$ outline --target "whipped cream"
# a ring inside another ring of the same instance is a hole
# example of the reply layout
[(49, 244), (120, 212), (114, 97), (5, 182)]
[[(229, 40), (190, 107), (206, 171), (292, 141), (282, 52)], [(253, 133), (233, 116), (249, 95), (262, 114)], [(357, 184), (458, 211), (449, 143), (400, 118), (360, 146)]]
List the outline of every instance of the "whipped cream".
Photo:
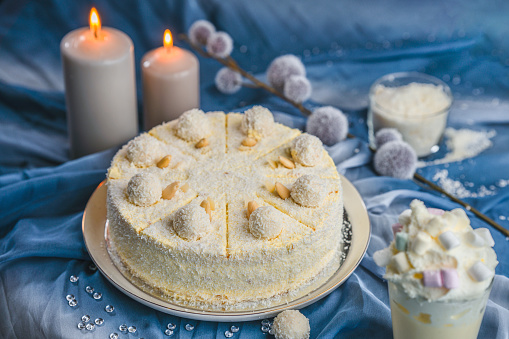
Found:
[(467, 300), (476, 298), (484, 293), (491, 283), (498, 263), (495, 252), (492, 247), (494, 243), (489, 230), (485, 228), (473, 229), (465, 212), (461, 209), (456, 209), (449, 211), (427, 208), (422, 201), (415, 200), (410, 204), (411, 209), (405, 211), (399, 216), (397, 224), (393, 225), (394, 238), (389, 247), (375, 253), (373, 257), (378, 266), (387, 266), (384, 278), (391, 282), (400, 286), (410, 298), (421, 298), (429, 300)]

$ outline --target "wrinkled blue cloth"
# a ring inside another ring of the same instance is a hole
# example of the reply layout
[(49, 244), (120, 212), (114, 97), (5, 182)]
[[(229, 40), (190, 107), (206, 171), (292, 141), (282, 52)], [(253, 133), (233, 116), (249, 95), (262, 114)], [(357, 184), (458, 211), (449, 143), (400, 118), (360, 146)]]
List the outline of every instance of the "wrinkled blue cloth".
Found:
[[(412, 181), (377, 176), (372, 169), (372, 156), (367, 145), (366, 109), (368, 88), (378, 76), (397, 71), (420, 71), (439, 77), (451, 86), (456, 100), (450, 115), (449, 127), (479, 130), (494, 130), (493, 145), (475, 158), (449, 164), (425, 166), (417, 171), (427, 178), (437, 181), (437, 173), (462, 183), (471, 192), (490, 192), (464, 200), (509, 229), (509, 39), (509, 1), (483, 1), (435, 0), (422, 2), (397, 0), (356, 2), (328, 0), (310, 1), (234, 1), (202, 0), (151, 2), (146, 1), (98, 0), (92, 4), (98, 8), (104, 24), (122, 30), (133, 39), (137, 66), (138, 103), (142, 103), (139, 61), (145, 52), (160, 45), (164, 28), (184, 33), (195, 20), (205, 18), (232, 35), (234, 42), (233, 56), (243, 67), (262, 79), (270, 61), (281, 54), (292, 53), (302, 58), (314, 90), (312, 100), (304, 104), (310, 108), (323, 105), (333, 105), (347, 112), (351, 133), (358, 137), (327, 148), (338, 168), (355, 186), (362, 196), (368, 210), (372, 228), (371, 240), (366, 256), (350, 278), (331, 295), (301, 310), (310, 320), (312, 338), (392, 338), (387, 286), (382, 277), (385, 269), (375, 266), (372, 256), (375, 251), (387, 246), (392, 238), (390, 226), (413, 199), (418, 198), (433, 207), (449, 209), (460, 207), (446, 198)], [(0, 5), (0, 338), (108, 338), (113, 331), (127, 338), (118, 328), (121, 324), (137, 326), (137, 333), (128, 337), (163, 338), (168, 322), (176, 323), (175, 338), (223, 338), (232, 324), (241, 327), (233, 338), (264, 338), (259, 321), (227, 323), (197, 321), (168, 315), (142, 305), (121, 293), (96, 270), (90, 268), (91, 261), (83, 241), (81, 222), (86, 203), (93, 191), (103, 179), (116, 148), (73, 160), (69, 159), (59, 42), (69, 30), (87, 25), (91, 2), (54, 0), (1, 0)], [(214, 85), (214, 77), (220, 66), (217, 62), (200, 57), (201, 105), (204, 110), (241, 111), (250, 105), (261, 104), (273, 110), (278, 121), (304, 130), (306, 118), (287, 103), (261, 90), (246, 88), (231, 96), (219, 93)], [(489, 227), (496, 242), (495, 249), (500, 261), (479, 338), (509, 339), (509, 239), (470, 213), (473, 227)], [(106, 320), (92, 332), (77, 329), (77, 324), (85, 314)], [(87, 284), (103, 295), (97, 302), (85, 290)], [(80, 304), (75, 309), (68, 306), (66, 294), (73, 294)], [(107, 304), (114, 305), (115, 311), (112, 315), (103, 310)], [(77, 285), (68, 281), (71, 274), (80, 277)], [(186, 331), (185, 324), (194, 324), (194, 330)]]

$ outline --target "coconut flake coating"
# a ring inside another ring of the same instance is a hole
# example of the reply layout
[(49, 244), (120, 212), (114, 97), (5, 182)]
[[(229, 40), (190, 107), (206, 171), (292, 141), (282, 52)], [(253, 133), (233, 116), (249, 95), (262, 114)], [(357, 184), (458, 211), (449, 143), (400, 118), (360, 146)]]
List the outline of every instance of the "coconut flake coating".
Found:
[(241, 126), (242, 131), (248, 135), (258, 138), (269, 135), (273, 131), (274, 125), (274, 118), (270, 110), (264, 107), (260, 106), (255, 106), (250, 109), (246, 110), (244, 114)]
[(204, 208), (194, 204), (190, 204), (178, 209), (175, 213), (173, 219), (173, 228), (178, 236), (186, 240), (197, 240), (207, 235), (211, 229), (211, 225), (209, 217)]
[(194, 142), (199, 140), (209, 135), (210, 133), (210, 123), (205, 114), (202, 110), (196, 109), (192, 109), (185, 112), (179, 117), (176, 128), (176, 135), (185, 140), (190, 142)]
[(274, 319), (273, 328), (275, 333), (274, 334), (276, 339), (308, 339), (310, 336), (310, 328), (309, 319), (305, 317), (302, 313), (296, 310), (287, 310), (282, 312)]
[(295, 138), (292, 144), (291, 151), (292, 158), (297, 162), (304, 166), (312, 167), (316, 165), (321, 161), (323, 149), (322, 143), (319, 138), (309, 134), (305, 133)]
[(162, 156), (162, 151), (161, 146), (159, 141), (148, 134), (144, 133), (132, 140), (128, 143), (127, 148), (126, 156), (129, 161), (134, 165), (138, 167), (147, 167), (155, 164)]
[(130, 202), (138, 206), (148, 206), (152, 205), (158, 201), (161, 197), (162, 193), (162, 188), (160, 180), (157, 176), (149, 172), (142, 172), (133, 176), (129, 181), (126, 190), (126, 192)]
[(280, 213), (277, 209), (272, 206), (262, 206), (253, 211), (250, 216), (249, 221), (249, 230), (252, 235), (256, 238), (261, 239), (268, 239), (268, 240), (276, 238), (281, 232), (283, 227), (282, 220)]
[(294, 201), (300, 205), (306, 207), (318, 207), (324, 200), (326, 198), (327, 192), (326, 188), (322, 180), (318, 176), (314, 175), (307, 174), (300, 177), (296, 180), (291, 190), (291, 196)]

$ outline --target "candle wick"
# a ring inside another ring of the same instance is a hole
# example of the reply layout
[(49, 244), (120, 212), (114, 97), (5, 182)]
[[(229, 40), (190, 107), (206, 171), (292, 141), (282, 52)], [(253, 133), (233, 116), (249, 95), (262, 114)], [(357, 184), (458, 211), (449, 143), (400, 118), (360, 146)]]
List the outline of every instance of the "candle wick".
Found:
[(97, 28), (94, 28), (93, 32), (95, 39), (98, 39), (98, 32)]

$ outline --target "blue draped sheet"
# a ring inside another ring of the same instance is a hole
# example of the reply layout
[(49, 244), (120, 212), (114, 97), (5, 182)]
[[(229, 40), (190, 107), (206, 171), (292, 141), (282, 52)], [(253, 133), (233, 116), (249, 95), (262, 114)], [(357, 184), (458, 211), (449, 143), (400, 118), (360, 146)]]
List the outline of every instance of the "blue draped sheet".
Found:
[[(196, 19), (207, 18), (221, 30), (229, 32), (235, 41), (234, 59), (261, 79), (268, 64), (275, 56), (292, 52), (302, 58), (314, 89), (312, 100), (305, 106), (335, 105), (347, 113), (353, 134), (357, 137), (328, 148), (340, 171), (356, 186), (366, 203), (373, 231), (367, 254), (350, 278), (329, 296), (301, 310), (311, 320), (311, 338), (391, 338), (392, 333), (386, 281), (382, 278), (384, 270), (373, 263), (372, 254), (392, 241), (390, 226), (415, 197), (431, 206), (448, 210), (459, 206), (446, 198), (412, 181), (377, 176), (372, 169), (372, 156), (367, 146), (366, 109), (368, 88), (377, 77), (390, 72), (411, 70), (425, 72), (444, 79), (453, 89), (455, 100), (449, 122), (450, 127), (497, 131), (492, 146), (473, 159), (421, 168), (418, 172), (430, 180), (445, 169), (449, 178), (469, 184), (468, 191), (477, 192), (484, 186), (491, 194), (465, 200), (509, 229), (509, 52), (509, 3), (505, 1), (374, 1), (354, 2), (327, 0), (313, 1), (164, 1), (159, 2), (98, 0), (93, 3), (101, 13), (103, 24), (125, 31), (134, 41), (138, 80), (138, 99), (142, 103), (139, 63), (144, 52), (160, 45), (162, 33), (167, 26), (175, 32), (184, 32)], [(81, 233), (81, 221), (86, 202), (102, 179), (116, 148), (74, 160), (69, 160), (59, 42), (69, 30), (86, 25), (91, 3), (82, 1), (34, 0), (2, 0), (0, 4), (0, 338), (106, 338), (117, 330), (120, 324), (137, 326), (137, 333), (128, 337), (163, 338), (167, 322), (177, 324), (175, 338), (222, 338), (232, 324), (241, 327), (233, 338), (264, 338), (259, 321), (230, 323), (202, 322), (167, 315), (144, 306), (122, 294), (92, 267)], [(223, 95), (214, 88), (213, 79), (220, 66), (214, 61), (201, 58), (201, 106), (205, 110), (241, 111), (253, 104), (262, 104), (273, 110), (277, 120), (293, 127), (304, 129), (306, 118), (285, 102), (257, 89), (244, 89), (232, 96)], [(470, 213), (473, 227), (489, 227), (496, 241), (495, 250), (500, 261), (479, 338), (509, 339), (509, 240)], [(76, 328), (81, 315), (105, 319), (105, 324), (90, 332)], [(97, 302), (84, 289), (87, 284), (103, 294)], [(72, 293), (79, 303), (77, 308), (69, 308), (65, 296)], [(114, 305), (116, 311), (112, 315), (103, 311), (106, 304)], [(77, 285), (68, 281), (71, 274), (80, 277)], [(194, 324), (194, 331), (185, 331), (185, 324)]]

